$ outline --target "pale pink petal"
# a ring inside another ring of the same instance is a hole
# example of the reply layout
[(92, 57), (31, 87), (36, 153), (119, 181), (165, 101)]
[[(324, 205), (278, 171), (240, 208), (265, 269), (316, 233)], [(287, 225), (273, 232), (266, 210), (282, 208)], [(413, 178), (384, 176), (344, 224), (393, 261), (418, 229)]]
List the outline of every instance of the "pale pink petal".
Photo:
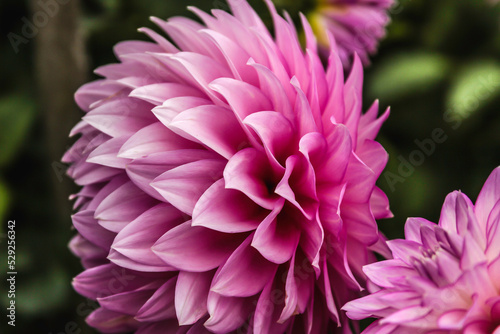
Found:
[(185, 272), (180, 272), (175, 289), (175, 311), (180, 325), (190, 325), (195, 323), (207, 313), (207, 299), (214, 272), (197, 273)]
[(497, 167), (490, 175), (486, 181), (476, 201), (475, 206), (475, 213), (478, 219), (478, 223), (482, 228), (484, 230), (488, 221), (488, 217), (494, 206), (500, 197), (500, 167)]
[(210, 292), (207, 304), (210, 317), (204, 324), (207, 329), (216, 333), (228, 333), (242, 326), (247, 320), (252, 308), (252, 298), (228, 297), (220, 295), (214, 292)]

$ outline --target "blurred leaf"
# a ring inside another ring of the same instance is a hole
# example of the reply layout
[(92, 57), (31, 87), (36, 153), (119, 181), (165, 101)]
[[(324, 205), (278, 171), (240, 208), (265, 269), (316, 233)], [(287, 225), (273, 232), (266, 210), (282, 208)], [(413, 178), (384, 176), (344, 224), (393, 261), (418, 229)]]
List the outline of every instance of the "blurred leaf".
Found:
[(458, 19), (458, 13), (461, 5), (456, 5), (456, 0), (447, 0), (445, 1), (440, 1), (435, 4), (437, 10), (431, 11), (431, 20), (422, 30), (424, 41), (424, 43), (435, 48), (439, 48), (445, 43), (450, 41), (450, 34), (453, 33), (453, 28)]
[(22, 95), (13, 95), (15, 96), (6, 97), (0, 100), (0, 167), (5, 165), (11, 161), (25, 138), (31, 124), (35, 115), (35, 106), (32, 100)]
[(379, 64), (371, 80), (368, 85), (369, 95), (375, 97), (388, 101), (403, 98), (407, 95), (417, 91), (421, 91), (430, 89), (445, 78), (449, 68), (449, 62), (445, 57), (440, 55), (427, 53), (412, 53), (410, 54), (399, 54), (386, 59), (383, 64)]
[(468, 65), (457, 74), (454, 81), (451, 86), (447, 98), (447, 106), (450, 111), (461, 118), (466, 118), (486, 105), (500, 93), (500, 64), (493, 61), (477, 62)]
[(54, 310), (61, 305), (61, 302), (66, 298), (69, 291), (69, 278), (67, 273), (59, 267), (55, 267), (45, 273), (45, 275), (38, 275), (18, 288), (16, 293), (17, 307), (20, 313), (28, 315), (29, 314), (47, 314)]

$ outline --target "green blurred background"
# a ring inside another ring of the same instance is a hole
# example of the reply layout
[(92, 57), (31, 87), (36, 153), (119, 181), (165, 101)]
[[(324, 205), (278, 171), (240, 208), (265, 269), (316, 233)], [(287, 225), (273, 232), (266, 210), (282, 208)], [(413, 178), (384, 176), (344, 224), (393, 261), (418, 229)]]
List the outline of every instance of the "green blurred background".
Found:
[[(65, 168), (58, 160), (73, 141), (67, 138), (68, 131), (82, 115), (72, 101), (72, 94), (80, 84), (97, 77), (91, 73), (95, 67), (115, 61), (111, 47), (120, 40), (145, 38), (135, 30), (142, 26), (154, 27), (147, 18), (152, 15), (164, 18), (175, 15), (191, 15), (185, 7), (192, 4), (203, 9), (228, 8), (223, 0), (152, 0), (148, 1), (88, 0), (59, 0), (56, 12), (40, 8), (40, 1), (3, 0), (0, 4), (1, 56), (0, 91), (0, 277), (3, 283), (0, 298), (4, 315), (7, 302), (6, 228), (8, 220), (16, 220), (17, 300), (16, 330), (8, 326), (5, 314), (0, 323), (0, 333), (95, 333), (84, 324), (84, 317), (94, 306), (72, 291), (70, 279), (82, 270), (79, 261), (70, 254), (66, 246), (73, 233), (70, 220), (71, 205), (66, 196), (77, 188), (64, 174)], [(437, 222), (444, 197), (452, 190), (460, 189), (474, 200), (487, 176), (500, 162), (500, 31), (500, 8), (481, 0), (401, 0), (391, 11), (392, 20), (388, 32), (365, 75), (365, 108), (378, 97), (382, 107), (391, 106), (391, 116), (383, 127), (379, 138), (390, 154), (389, 164), (378, 183), (388, 195), (395, 218), (380, 222), (380, 228), (390, 237), (401, 237), (405, 220), (410, 216), (420, 216)], [(297, 18), (298, 11), (311, 11), (314, 1), (280, 0), (275, 3)], [(269, 18), (262, 1), (250, 1), (268, 23)], [(429, 144), (434, 132), (439, 134), (440, 143)], [(415, 141), (426, 143), (427, 154)], [(46, 21), (38, 13), (42, 10), (49, 14)], [(31, 31), (26, 22), (37, 23)]]

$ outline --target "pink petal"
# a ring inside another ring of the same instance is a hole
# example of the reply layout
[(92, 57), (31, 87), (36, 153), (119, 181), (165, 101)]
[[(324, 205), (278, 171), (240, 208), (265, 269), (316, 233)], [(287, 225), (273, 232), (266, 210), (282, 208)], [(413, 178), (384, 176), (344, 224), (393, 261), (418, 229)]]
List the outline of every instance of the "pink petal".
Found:
[(139, 322), (132, 317), (134, 316), (126, 316), (121, 313), (114, 312), (103, 308), (99, 308), (94, 311), (86, 318), (86, 322), (91, 326), (95, 328), (104, 333), (120, 333), (134, 331), (139, 327)]
[[(272, 104), (262, 91), (262, 90), (246, 82), (229, 78), (220, 78), (213, 81), (210, 85), (212, 89), (220, 93), (227, 101), (237, 118), (241, 121), (251, 114), (261, 111), (272, 110)], [(245, 67), (253, 69), (245, 64)], [(252, 103), (248, 103), (251, 99)]]
[(139, 100), (133, 101), (129, 99), (119, 99), (119, 100), (108, 102), (90, 111), (82, 118), (88, 123), (102, 132), (112, 137), (119, 137), (125, 135), (130, 135), (141, 129), (145, 126), (151, 124), (153, 120), (151, 112), (151, 105), (145, 102)]
[(381, 325), (382, 324), (392, 323), (397, 324), (403, 324), (406, 322), (411, 322), (419, 320), (423, 318), (429, 314), (433, 310), (429, 307), (415, 306), (411, 307), (405, 308), (394, 313), (380, 320)]
[(422, 243), (421, 233), (421, 229), (424, 225), (428, 227), (433, 230), (437, 225), (434, 223), (427, 220), (423, 218), (408, 218), (405, 224), (404, 230), (405, 232), (405, 238), (408, 240), (413, 241), (418, 243)]
[(297, 248), (301, 233), (291, 220), (278, 216), (283, 206), (284, 201), (281, 201), (267, 217), (262, 222), (257, 228), (251, 244), (263, 257), (272, 262), (277, 264), (281, 264), (291, 259)]
[(247, 320), (253, 307), (252, 306), (252, 298), (228, 297), (220, 295), (214, 292), (210, 292), (207, 304), (210, 317), (204, 324), (207, 329), (216, 333), (228, 333), (242, 326)]
[(356, 146), (359, 121), (361, 114), (362, 95), (363, 79), (363, 67), (359, 57), (355, 54), (351, 71), (345, 83), (344, 93), (346, 112), (346, 118), (343, 123), (348, 127), (352, 137), (354, 146)]
[(135, 89), (128, 95), (131, 97), (135, 97), (155, 105), (162, 105), (164, 101), (171, 99), (171, 98), (189, 96), (203, 98), (205, 95), (199, 90), (194, 88), (187, 85), (176, 83), (155, 83), (157, 84), (146, 85)]
[(85, 84), (79, 88), (75, 95), (75, 100), (78, 105), (81, 109), (85, 111), (89, 111), (92, 104), (98, 101), (109, 97), (117, 93), (117, 85), (104, 84), (109, 82), (106, 80), (97, 80), (92, 82)]
[(99, 164), (105, 166), (124, 169), (126, 165), (130, 160), (118, 157), (118, 153), (120, 149), (125, 142), (128, 138), (128, 136), (125, 137), (113, 138), (102, 144), (92, 151), (86, 161), (92, 163)]
[(253, 236), (252, 234), (239, 246), (215, 275), (212, 285), (211, 290), (221, 295), (227, 296), (246, 297), (254, 295), (260, 292), (269, 281), (272, 280), (277, 269), (277, 265), (268, 261), (262, 257), (256, 249), (250, 246)]
[(355, 155), (351, 155), (348, 167), (345, 176), (345, 181), (347, 184), (346, 190), (344, 196), (344, 200), (359, 203), (367, 202), (370, 198), (374, 188), (378, 176), (365, 164)]
[(260, 32), (260, 33), (264, 33), (268, 34), (268, 31), (266, 27), (263, 23), (259, 16), (251, 6), (247, 2), (236, 0), (229, 0), (228, 2), (231, 8), (232, 13), (233, 13), (235, 18), (242, 22), (244, 26), (254, 28)]
[(131, 53), (159, 52), (163, 50), (156, 44), (151, 42), (139, 41), (124, 41), (120, 42), (114, 46), (113, 50), (115, 54), (119, 59), (123, 55)]
[(381, 144), (372, 140), (365, 140), (360, 147), (359, 144), (356, 153), (361, 160), (374, 172), (377, 177), (380, 175), (385, 167), (388, 160), (388, 155), (387, 153)]
[[(146, 323), (145, 325), (141, 324), (141, 327), (134, 334), (183, 334), (187, 333), (188, 328), (179, 328), (177, 319), (170, 319), (164, 321), (158, 322)], [(197, 334), (199, 333), (194, 333)]]
[(378, 133), (383, 123), (386, 121), (390, 114), (390, 108), (388, 107), (382, 115), (377, 119), (376, 117), (378, 113), (378, 100), (376, 100), (367, 112), (361, 116), (359, 125), (358, 134), (358, 146), (362, 144), (366, 140), (374, 140)]
[[(320, 222), (316, 218), (308, 221), (305, 219), (300, 219), (300, 225), (302, 232), (299, 244), (302, 250), (311, 264), (315, 271), (318, 276), (320, 272), (319, 263), (320, 252), (324, 242), (325, 234)], [(292, 210), (289, 218), (294, 219), (295, 215)]]
[(152, 295), (157, 288), (159, 287), (160, 283), (158, 282), (152, 282), (138, 289), (131, 291), (127, 291), (123, 292), (100, 298), (97, 299), (100, 305), (108, 310), (121, 313), (127, 315), (134, 316), (137, 312)]
[(145, 278), (137, 274), (136, 272), (121, 268), (113, 264), (106, 264), (100, 266), (88, 269), (81, 273), (73, 279), (72, 285), (78, 293), (88, 298), (93, 299), (101, 298), (125, 291), (126, 290), (134, 290), (151, 282), (151, 278)]
[(174, 294), (177, 277), (173, 277), (168, 280), (159, 287), (154, 292), (147, 301), (142, 304), (135, 317), (138, 320), (142, 322), (156, 322), (175, 317)]
[(133, 159), (144, 158), (154, 153), (185, 149), (196, 149), (201, 147), (199, 145), (183, 138), (174, 133), (159, 122), (156, 122), (143, 128), (130, 137), (123, 145), (118, 153), (119, 157), (124, 158)]
[(349, 131), (344, 125), (339, 124), (334, 126), (334, 127), (326, 139), (327, 143), (326, 159), (323, 157), (322, 165), (317, 173), (319, 179), (327, 181), (325, 182), (338, 183), (342, 181), (346, 174), (348, 165), (352, 154), (352, 143)]
[(81, 235), (92, 243), (100, 247), (105, 250), (108, 250), (112, 243), (116, 235), (116, 234), (104, 228), (98, 224), (94, 217), (94, 211), (90, 210), (83, 210), (85, 211), (80, 211), (72, 216), (73, 225)]
[(108, 230), (117, 233), (123, 229), (126, 225), (157, 203), (157, 201), (153, 199), (139, 189), (131, 182), (127, 182), (105, 198), (96, 209), (94, 216), (99, 222), (99, 224)]
[(397, 240), (392, 240), (388, 241), (388, 245), (392, 252), (395, 259), (400, 259), (407, 264), (411, 266), (413, 263), (413, 258), (421, 258), (423, 249), (422, 245), (416, 242), (407, 240), (395, 239)]
[(271, 101), (273, 105), (273, 110), (278, 111), (284, 116), (293, 118), (293, 110), (290, 101), (294, 100), (289, 98), (293, 93), (290, 87), (284, 86), (274, 72), (260, 62), (256, 63), (252, 58), (247, 63), (257, 71), (259, 78), (259, 85), (262, 91)]
[(172, 98), (163, 102), (163, 104), (152, 109), (153, 114), (157, 117), (160, 122), (167, 126), (171, 123), (174, 118), (182, 112), (189, 109), (204, 105), (208, 105), (212, 103), (205, 98), (200, 98), (194, 97), (188, 96), (190, 97), (180, 97)]
[(236, 248), (241, 242), (245, 236), (233, 234), (225, 234), (202, 227), (191, 226), (191, 221), (188, 221), (172, 229), (160, 238), (152, 248), (153, 252), (168, 264), (182, 270), (197, 272), (207, 271), (215, 268), (222, 264)]
[[(169, 266), (164, 263), (156, 256), (153, 257), (149, 263), (139, 262), (124, 255), (113, 249), (110, 249), (108, 257), (107, 255), (107, 260), (116, 265), (120, 267), (142, 272), (156, 272), (175, 271), (176, 268)], [(154, 263), (159, 261), (159, 264)]]
[(464, 239), (463, 250), (463, 254), (460, 260), (460, 267), (463, 271), (467, 270), (471, 270), (478, 264), (483, 262), (487, 262), (487, 259), (481, 246), (476, 242), (471, 235), (466, 235)]
[(390, 210), (389, 205), (389, 201), (387, 196), (380, 188), (376, 187), (373, 190), (370, 200), (370, 208), (372, 212), (375, 219), (391, 218), (394, 216)]
[(185, 164), (167, 171), (156, 178), (151, 184), (163, 197), (167, 201), (183, 212), (189, 215), (193, 215), (193, 210), (197, 202), (203, 193), (216, 181), (222, 177), (222, 171), (226, 162), (221, 159), (205, 159)]
[[(294, 252), (290, 261), (285, 283), (285, 298), (284, 302), (285, 304), (281, 313), (280, 317), (278, 321), (283, 322), (290, 318), (297, 311), (298, 305), (298, 285), (295, 278), (295, 261), (296, 257)], [(301, 278), (298, 278), (300, 284)]]
[(217, 49), (206, 36), (199, 33), (204, 27), (199, 23), (184, 17), (172, 17), (167, 22), (154, 18), (153, 22), (160, 26), (179, 47), (180, 50), (186, 51), (190, 51), (194, 53), (204, 55), (214, 59), (220, 58), (220, 54)]
[(447, 196), (443, 205), (439, 222), (439, 226), (448, 231), (454, 232), (464, 236), (470, 225), (477, 224), (476, 219), (473, 213), (474, 206), (467, 196), (458, 191), (454, 191)]
[(145, 158), (138, 158), (128, 164), (126, 170), (128, 176), (135, 185), (151, 196), (163, 202), (164, 198), (150, 184), (160, 175), (167, 171), (182, 165), (196, 161), (207, 159), (213, 159), (219, 157), (215, 153), (202, 149), (183, 149), (181, 150), (168, 151), (150, 154)]
[(487, 257), (491, 260), (493, 260), (499, 256), (500, 252), (500, 199), (495, 205), (492, 210), (489, 216), (487, 226), (487, 246), (486, 251)]
[(138, 264), (144, 264), (149, 270), (142, 269), (141, 271), (166, 271), (174, 269), (166, 264), (152, 252), (151, 248), (156, 241), (164, 234), (172, 228), (182, 223), (184, 220), (182, 213), (167, 203), (162, 203), (155, 206), (142, 214), (120, 231), (113, 242), (112, 248), (116, 251), (130, 259), (128, 263), (121, 263), (121, 266), (131, 269), (138, 269), (133, 267)]
[(350, 203), (346, 201), (344, 196), (342, 200), (340, 211), (342, 215), (342, 220), (345, 227), (346, 225), (346, 231), (349, 236), (361, 242), (366, 245), (371, 245), (377, 242), (379, 238), (378, 227), (368, 204), (369, 203)]
[(500, 290), (500, 257), (498, 257), (490, 263), (488, 265), (488, 270), (490, 277), (492, 277), (493, 280), (498, 290), (499, 288)]
[(363, 331), (364, 334), (391, 334), (400, 326), (393, 324), (385, 324), (381, 325), (379, 320), (378, 320), (374, 322)]
[[(253, 88), (253, 90), (257, 91), (257, 87), (253, 86), (258, 84), (257, 74), (254, 69), (248, 66), (247, 62), (250, 57), (248, 53), (240, 45), (223, 34), (209, 29), (202, 29), (200, 32), (209, 36), (213, 41), (223, 55), (234, 77), (239, 80), (234, 80), (237, 86), (244, 84)], [(214, 80), (233, 80), (229, 78), (221, 78)], [(210, 84), (209, 88), (213, 88), (213, 84)], [(269, 110), (267, 108), (260, 110)], [(258, 101), (258, 98), (253, 101)], [(219, 91), (216, 88), (215, 91)]]
[(228, 233), (235, 233), (246, 232), (254, 230), (266, 216), (266, 211), (262, 209), (240, 192), (230, 189), (225, 189), (224, 180), (221, 179), (208, 188), (198, 201), (193, 211), (193, 226), (203, 226), (213, 230)]
[(143, 33), (147, 35), (150, 39), (154, 40), (158, 45), (162, 47), (164, 52), (165, 51), (171, 53), (176, 53), (180, 51), (171, 43), (164, 37), (159, 34), (156, 32), (148, 28), (143, 27), (138, 29), (138, 31)]
[(325, 131), (329, 132), (331, 128), (332, 123), (343, 123), (345, 119), (344, 82), (344, 70), (340, 59), (336, 53), (332, 52), (329, 56), (326, 77), (329, 90), (329, 98), (322, 117)]
[(313, 167), (307, 159), (300, 154), (290, 156), (286, 160), (286, 168), (283, 177), (276, 187), (275, 193), (286, 199), (300, 210), (308, 219), (312, 219), (315, 215), (319, 206), (316, 190), (316, 178)]
[[(309, 82), (308, 74), (302, 49), (296, 36), (295, 28), (287, 22), (280, 16), (278, 14), (274, 6), (270, 0), (267, 3), (272, 16), (275, 30), (275, 40), (278, 47), (282, 52), (284, 57), (284, 63), (288, 65), (290, 73), (293, 73), (301, 83), (305, 84)], [(307, 91), (307, 86), (303, 88)]]
[(263, 334), (284, 333), (288, 326), (288, 322), (278, 322), (279, 311), (281, 308), (281, 299), (283, 298), (276, 297), (279, 290), (276, 289), (273, 281), (269, 281), (260, 295), (256, 305), (255, 310), (252, 329), (255, 334)]
[(296, 117), (295, 124), (301, 137), (308, 133), (317, 132), (321, 131), (321, 122), (319, 112), (313, 112), (311, 105), (305, 94), (300, 87), (298, 80), (294, 77), (291, 82), (295, 89), (297, 93), (297, 98), (295, 102), (295, 106), (294, 110)]
[[(332, 283), (329, 276), (328, 267), (326, 260), (325, 260), (322, 266), (322, 280), (323, 280), (322, 284), (323, 286), (321, 290), (323, 291), (326, 304), (327, 308), (329, 312), (329, 317), (337, 323), (339, 323), (339, 315), (332, 291)], [(321, 276), (320, 279), (321, 282)]]
[[(198, 88), (205, 92), (212, 100), (216, 101), (220, 99), (209, 89), (209, 83), (218, 78), (223, 77), (231, 77), (231, 74), (227, 68), (212, 58), (199, 53), (187, 52), (180, 52), (174, 55), (161, 53), (154, 55), (166, 63), (180, 75)], [(208, 35), (204, 38), (208, 39)], [(214, 46), (217, 52), (220, 53)], [(199, 36), (204, 36), (200, 34)]]
[(204, 145), (228, 159), (240, 149), (244, 147), (248, 144), (248, 140), (245, 134), (233, 113), (227, 109), (211, 105), (197, 107), (184, 111), (174, 118), (168, 126), (171, 130), (184, 137)]
[(397, 282), (407, 277), (418, 276), (420, 275), (414, 268), (409, 266), (402, 261), (398, 259), (390, 259), (392, 260), (387, 260), (370, 264), (363, 267), (364, 272), (372, 282), (382, 287), (388, 287), (386, 288), (394, 287)]
[(105, 259), (108, 253), (107, 251), (95, 245), (83, 237), (79, 234), (76, 234), (71, 240), (69, 244), (69, 248), (73, 254), (80, 258), (85, 269), (97, 266), (103, 264), (107, 261)]
[(490, 175), (486, 181), (476, 201), (475, 208), (475, 213), (478, 219), (478, 222), (484, 231), (491, 211), (496, 203), (500, 197), (500, 167), (496, 167)]
[(444, 329), (453, 330), (459, 330), (463, 328), (463, 323), (467, 314), (466, 310), (458, 309), (454, 309), (445, 312), (439, 316), (438, 323), (439, 327)]
[(294, 145), (295, 138), (292, 125), (281, 113), (266, 111), (254, 113), (244, 118), (244, 124), (249, 126), (255, 131), (262, 142), (269, 158), (279, 162), (284, 162), (284, 160), (290, 153), (290, 148), (295, 146)]
[(245, 148), (234, 155), (227, 164), (224, 170), (225, 188), (238, 190), (246, 195), (257, 204), (266, 209), (271, 210), (276, 204), (278, 197), (270, 191), (269, 186), (274, 183), (273, 172), (265, 155), (256, 149), (252, 148)]
[(181, 271), (179, 274), (175, 290), (175, 308), (177, 317), (180, 325), (191, 325), (195, 323), (207, 313), (207, 299), (214, 272), (196, 273)]

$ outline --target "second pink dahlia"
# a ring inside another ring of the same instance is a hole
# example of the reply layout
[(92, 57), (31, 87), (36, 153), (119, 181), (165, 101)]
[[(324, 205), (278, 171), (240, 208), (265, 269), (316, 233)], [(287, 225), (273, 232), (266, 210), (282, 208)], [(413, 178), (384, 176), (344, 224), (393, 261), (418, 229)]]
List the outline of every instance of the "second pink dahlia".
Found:
[(369, 334), (380, 333), (429, 333), (500, 334), (500, 167), (497, 167), (486, 181), (474, 205), (465, 194), (458, 191), (452, 192), (447, 196), (442, 209), (439, 223), (435, 224), (422, 218), (411, 218), (406, 222), (405, 231), (406, 240), (395, 240), (387, 242), (395, 258), (366, 266), (364, 270), (368, 277), (377, 287), (373, 294), (348, 303), (343, 308), (352, 319), (361, 319), (369, 317), (379, 318), (363, 333)]
[(176, 45), (150, 29), (142, 29), (154, 42), (125, 41), (114, 48), (120, 63), (99, 68), (96, 72), (105, 78), (83, 86), (76, 94), (76, 102), (87, 113), (71, 133), (82, 135), (63, 159), (70, 164), (69, 174), (83, 189), (77, 194), (73, 222), (78, 234), (71, 243), (71, 248), (82, 260), (86, 270), (75, 278), (74, 287), (81, 294), (99, 302), (100, 307), (88, 316), (87, 323), (103, 332), (172, 333), (282, 333), (291, 330), (301, 333), (324, 333), (341, 325), (344, 332), (349, 332), (348, 319), (338, 311), (344, 303), (358, 296), (366, 278), (360, 267), (375, 260), (372, 248), (383, 252), (375, 219), (390, 217), (387, 198), (374, 184), (387, 162), (387, 153), (374, 139), (388, 112), (379, 118), (377, 101), (364, 115), (361, 111), (363, 73), (360, 61), (356, 58), (350, 75), (345, 82), (340, 57), (333, 48), (326, 72), (318, 56), (316, 42), (306, 20), (307, 50), (301, 49), (294, 26), (278, 15), (269, 1), (275, 27), (275, 39), (245, 0), (231, 0), (232, 15), (216, 9), (210, 15), (193, 8), (204, 24), (180, 17), (164, 21), (152, 18)]
[(395, 3), (395, 0), (317, 0), (318, 4), (317, 8), (309, 16), (312, 22), (312, 26), (317, 34), (322, 45), (327, 45), (330, 43), (328, 34), (332, 35), (336, 41), (339, 51), (339, 55), (345, 65), (351, 64), (353, 54), (357, 53), (365, 65), (370, 64), (369, 55), (375, 53), (377, 49), (379, 41), (385, 36), (386, 32), (385, 27), (389, 23), (390, 19), (388, 12), (389, 8)]

